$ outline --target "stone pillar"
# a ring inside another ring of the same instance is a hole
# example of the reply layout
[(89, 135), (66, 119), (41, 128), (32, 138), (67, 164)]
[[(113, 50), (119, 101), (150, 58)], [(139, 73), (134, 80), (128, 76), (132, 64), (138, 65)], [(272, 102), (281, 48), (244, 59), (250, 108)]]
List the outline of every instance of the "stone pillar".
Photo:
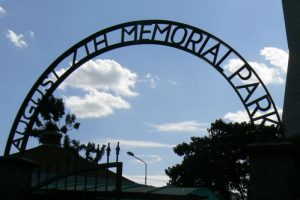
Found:
[(287, 138), (291, 139), (295, 139), (300, 138), (300, 131), (299, 127), (300, 117), (300, 55), (300, 0), (282, 0), (285, 21), (287, 37), (289, 52), (289, 58), (286, 85), (284, 102), (283, 113), (283, 117), (284, 133)]
[(0, 199), (14, 200), (18, 199), (22, 199), (26, 198), (23, 195), (30, 190), (31, 185), (32, 171), (32, 170), (37, 164), (27, 159), (17, 157), (7, 156), (5, 157), (0, 157)]
[(299, 172), (298, 168), (300, 167), (299, 163), (300, 157), (299, 149), (297, 149), (295, 145), (285, 142), (280, 143), (254, 144), (248, 146), (250, 158), (250, 171), (251, 177), (250, 188), (251, 200), (293, 200), (300, 199), (300, 189)]

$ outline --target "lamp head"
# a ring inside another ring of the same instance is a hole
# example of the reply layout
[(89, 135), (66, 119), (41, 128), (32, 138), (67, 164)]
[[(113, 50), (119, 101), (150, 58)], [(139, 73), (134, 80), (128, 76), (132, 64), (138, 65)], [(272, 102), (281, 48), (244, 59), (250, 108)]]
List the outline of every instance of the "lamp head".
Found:
[(130, 156), (134, 156), (135, 155), (131, 152), (129, 151), (126, 153)]

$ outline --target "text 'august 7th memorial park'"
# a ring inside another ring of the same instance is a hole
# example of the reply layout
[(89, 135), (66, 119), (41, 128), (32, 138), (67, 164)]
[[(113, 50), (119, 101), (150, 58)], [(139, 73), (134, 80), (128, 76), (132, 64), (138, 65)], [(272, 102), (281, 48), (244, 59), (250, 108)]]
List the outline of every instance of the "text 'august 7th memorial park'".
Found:
[[(53, 132), (43, 134), (42, 145), (32, 149), (27, 149), (27, 142), (40, 114), (43, 110), (44, 99), (49, 99), (58, 86), (70, 75), (86, 62), (106, 52), (126, 46), (152, 44), (166, 46), (180, 50), (193, 55), (205, 61), (225, 78), (242, 102), (252, 124), (267, 125), (273, 125), (281, 130), (283, 140), (279, 142), (266, 143), (258, 142), (247, 146), (250, 163), (250, 182), (249, 199), (261, 200), (266, 199), (275, 200), (292, 199), (300, 199), (300, 130), (299, 126), (300, 118), (300, 59), (298, 60), (300, 53), (300, 0), (282, 0), (289, 52), (289, 58), (282, 121), (279, 115), (276, 106), (265, 85), (258, 75), (242, 56), (226, 43), (212, 34), (193, 26), (178, 22), (163, 20), (145, 20), (129, 22), (112, 26), (90, 35), (73, 46), (56, 59), (43, 73), (33, 86), (24, 100), (16, 116), (7, 140), (4, 155), (0, 159), (0, 199), (145, 199), (221, 199), (218, 195), (206, 188), (173, 187), (169, 186), (159, 188), (147, 185), (145, 176), (145, 185), (138, 184), (122, 176), (122, 162), (118, 161), (121, 143), (114, 150), (108, 145), (102, 152), (100, 147), (94, 147), (91, 151), (96, 152), (98, 161), (102, 155), (106, 156), (106, 162), (101, 164), (78, 156), (72, 152), (62, 148), (60, 143), (61, 135)], [(227, 60), (233, 57), (239, 59), (243, 64), (234, 72), (227, 71), (224, 65)], [(63, 63), (71, 63), (70, 67), (62, 73), (57, 73), (58, 69)], [(71, 116), (68, 122), (76, 128), (76, 124)], [(135, 156), (130, 151), (128, 155)], [(111, 159), (113, 153), (115, 160)]]

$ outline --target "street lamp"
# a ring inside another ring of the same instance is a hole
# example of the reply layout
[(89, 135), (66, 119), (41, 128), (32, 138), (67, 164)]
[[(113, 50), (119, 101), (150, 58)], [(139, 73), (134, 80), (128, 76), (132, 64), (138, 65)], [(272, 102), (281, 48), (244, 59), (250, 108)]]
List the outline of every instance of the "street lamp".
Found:
[(126, 153), (128, 154), (128, 155), (133, 157), (139, 160), (145, 164), (145, 185), (147, 185), (147, 163), (143, 160), (137, 157), (131, 152), (130, 151)]

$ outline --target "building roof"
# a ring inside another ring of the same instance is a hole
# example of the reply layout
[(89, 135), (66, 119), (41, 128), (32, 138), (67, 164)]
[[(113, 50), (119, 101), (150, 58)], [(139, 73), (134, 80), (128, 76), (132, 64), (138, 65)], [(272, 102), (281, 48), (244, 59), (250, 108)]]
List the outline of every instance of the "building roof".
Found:
[[(22, 157), (33, 161), (38, 164), (39, 171), (44, 172), (46, 171), (54, 173), (64, 173), (72, 171), (80, 170), (85, 168), (89, 168), (98, 165), (89, 161), (81, 157), (77, 153), (59, 146), (53, 145), (41, 145), (34, 148), (26, 150)], [(101, 178), (105, 178), (107, 171), (105, 170), (98, 170), (97, 177)], [(122, 176), (122, 182), (128, 184), (136, 184), (136, 183)], [(115, 179), (115, 173), (108, 171), (108, 179)], [(11, 156), (19, 156), (19, 154), (14, 154)], [(92, 172), (89, 176), (93, 176)]]
[[(39, 167), (39, 172), (45, 173), (50, 171), (63, 172), (74, 171), (90, 167), (97, 165), (83, 158), (74, 152), (58, 146), (52, 145), (39, 145), (41, 146), (26, 150), (22, 157), (33, 161), (37, 163)], [(178, 187), (169, 186), (161, 187), (157, 187), (138, 184), (122, 176), (122, 195), (130, 197), (135, 197), (135, 199), (159, 199), (163, 197), (167, 199), (171, 198), (180, 199), (181, 197), (185, 199), (189, 197), (192, 199), (200, 199), (217, 200), (218, 198), (209, 189), (202, 187), (198, 188)], [(97, 185), (94, 184), (93, 173), (88, 175), (93, 181), (88, 181), (86, 186), (84, 186), (84, 181), (83, 177), (78, 176), (75, 183), (70, 178), (68, 181), (68, 187), (53, 182), (47, 186), (48, 189), (55, 188), (59, 190), (63, 190), (67, 189), (69, 192), (73, 190), (76, 183), (77, 185), (77, 190), (83, 190), (84, 187), (86, 191), (93, 191), (95, 190), (101, 193), (106, 192), (104, 191), (112, 192), (116, 189), (115, 182), (116, 175), (114, 172), (108, 171), (108, 175), (106, 178), (107, 171), (97, 172)], [(18, 156), (18, 154), (14, 154), (13, 156)], [(109, 181), (105, 181), (107, 177)]]

